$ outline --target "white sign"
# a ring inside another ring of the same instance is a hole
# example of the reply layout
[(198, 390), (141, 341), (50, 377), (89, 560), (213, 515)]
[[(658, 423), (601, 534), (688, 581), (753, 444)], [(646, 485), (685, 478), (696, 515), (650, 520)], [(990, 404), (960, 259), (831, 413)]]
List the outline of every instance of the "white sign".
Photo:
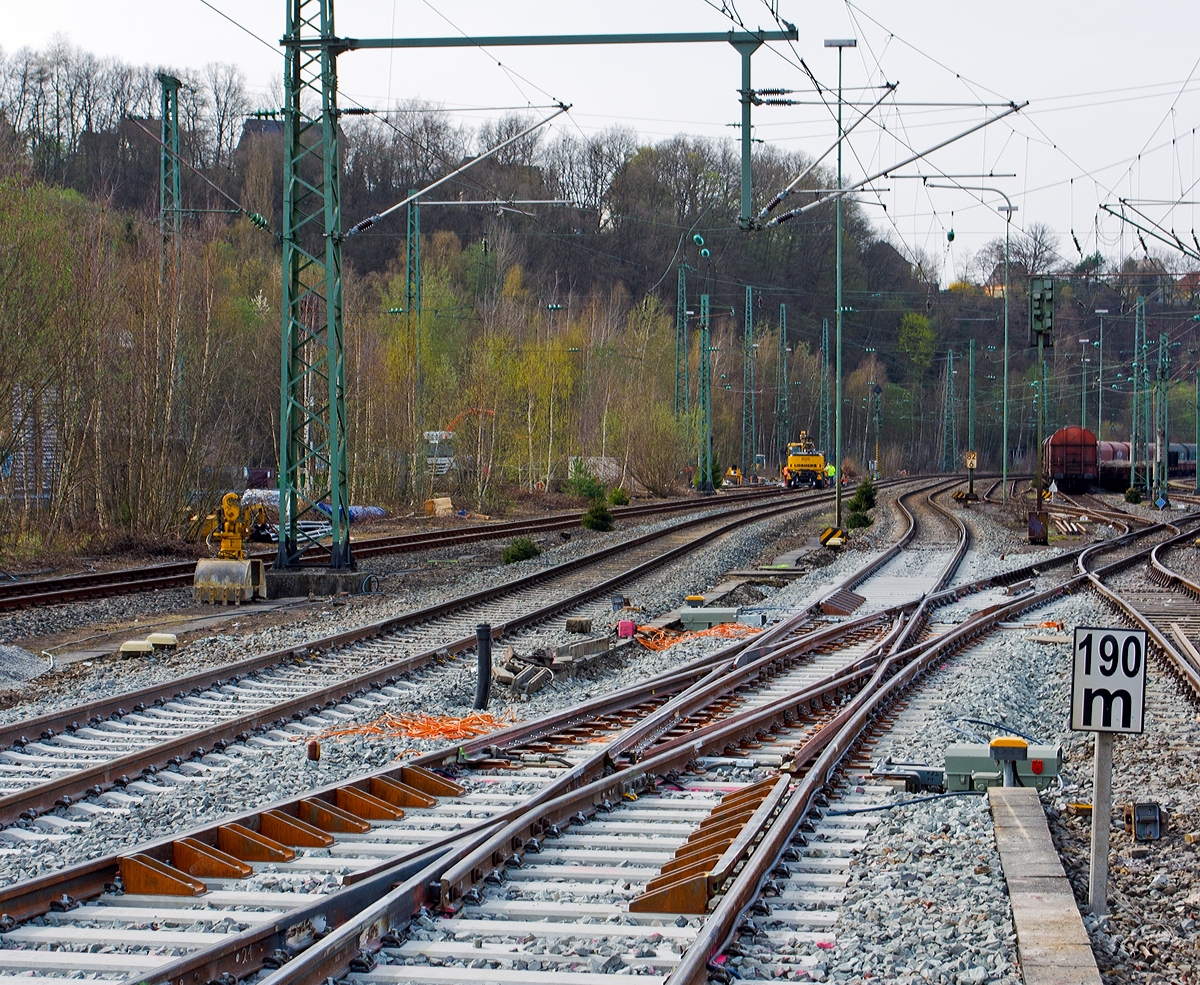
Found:
[(965, 456), (966, 466), (967, 470), (973, 470), (977, 468), (977, 452), (973, 451), (967, 451)]
[(1139, 734), (1143, 732), (1147, 654), (1147, 637), (1145, 631), (1111, 628), (1076, 627), (1074, 641), (1074, 662), (1072, 686), (1071, 724), (1072, 730)]

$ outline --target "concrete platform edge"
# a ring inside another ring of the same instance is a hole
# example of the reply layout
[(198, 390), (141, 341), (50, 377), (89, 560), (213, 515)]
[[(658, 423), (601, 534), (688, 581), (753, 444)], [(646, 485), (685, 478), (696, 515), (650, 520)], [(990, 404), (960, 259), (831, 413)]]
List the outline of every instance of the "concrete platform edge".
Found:
[(1009, 894), (1018, 945), (1018, 953), (1025, 985), (1101, 985), (1101, 978), (1074, 895), (1052, 841), (1038, 793), (1033, 788), (992, 788), (987, 793), (995, 825), (995, 837)]

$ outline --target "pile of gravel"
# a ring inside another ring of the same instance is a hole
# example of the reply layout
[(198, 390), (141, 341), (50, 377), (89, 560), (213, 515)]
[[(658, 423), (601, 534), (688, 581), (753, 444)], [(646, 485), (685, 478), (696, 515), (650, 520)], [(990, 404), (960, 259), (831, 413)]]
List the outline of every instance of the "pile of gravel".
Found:
[(10, 687), (26, 682), (49, 670), (49, 661), (17, 646), (11, 645), (0, 645), (0, 687)]

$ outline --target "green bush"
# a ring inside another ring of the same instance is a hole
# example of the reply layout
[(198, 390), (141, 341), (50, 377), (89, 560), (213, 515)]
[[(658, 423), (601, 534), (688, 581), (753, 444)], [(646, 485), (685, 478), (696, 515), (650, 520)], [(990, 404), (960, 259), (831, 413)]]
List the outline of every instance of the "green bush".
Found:
[(627, 492), (622, 487), (617, 487), (608, 493), (608, 501), (611, 505), (618, 506), (624, 506), (630, 504), (630, 498)]
[(539, 556), (543, 551), (529, 538), (522, 537), (515, 539), (506, 546), (502, 553), (502, 561), (506, 564), (511, 564)]
[(876, 507), (876, 492), (874, 484), (869, 474), (861, 480), (856, 487), (855, 495), (848, 504), (850, 512), (864, 513)]
[(849, 513), (846, 520), (846, 528), (853, 529), (867, 527), (873, 524), (873, 519), (864, 512), (854, 510)]
[[(721, 488), (723, 480), (723, 473), (718, 462), (714, 462), (711, 470), (709, 474), (711, 479), (712, 486), (714, 490)], [(704, 484), (705, 474), (705, 469), (702, 462), (695, 472), (693, 480), (693, 486), (697, 489), (702, 489)]]
[(582, 458), (576, 458), (573, 463), (570, 476), (564, 485), (564, 491), (570, 495), (591, 500), (604, 498), (605, 488), (598, 477), (588, 471)]
[(611, 513), (603, 500), (596, 499), (592, 504), (581, 519), (581, 525), (588, 529), (599, 531), (611, 531), (614, 525)]
[(1141, 490), (1135, 487), (1129, 487), (1124, 494), (1124, 498), (1127, 503), (1134, 504), (1140, 504), (1143, 498)]

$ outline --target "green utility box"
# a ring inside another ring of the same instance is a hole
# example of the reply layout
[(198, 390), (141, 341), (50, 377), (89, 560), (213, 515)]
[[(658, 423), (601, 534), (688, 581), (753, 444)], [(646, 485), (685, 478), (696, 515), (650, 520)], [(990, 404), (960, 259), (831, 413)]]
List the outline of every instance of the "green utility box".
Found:
[(736, 622), (738, 614), (738, 608), (706, 607), (689, 607), (681, 610), (680, 621), (684, 629), (688, 631), (696, 631), (708, 629), (719, 624)]
[[(991, 758), (991, 750), (988, 744), (954, 744), (946, 747), (944, 782), (946, 791), (982, 790), (1003, 784), (1002, 765)], [(1042, 791), (1060, 772), (1062, 760), (1061, 745), (1041, 745), (1029, 744), (1026, 759), (1014, 763), (1018, 783)]]

